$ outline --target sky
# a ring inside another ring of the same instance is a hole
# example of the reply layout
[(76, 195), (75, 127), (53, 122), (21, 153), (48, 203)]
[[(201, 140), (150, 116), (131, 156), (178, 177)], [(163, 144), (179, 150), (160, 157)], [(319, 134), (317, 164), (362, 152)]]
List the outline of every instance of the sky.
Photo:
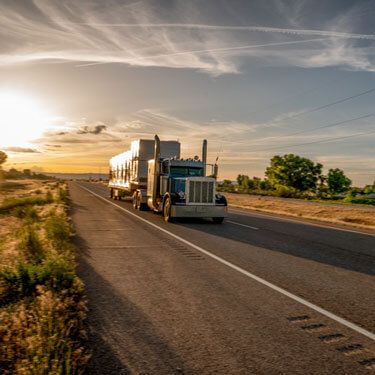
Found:
[(0, 0), (0, 148), (8, 154), (9, 159), (5, 167), (50, 172), (107, 172), (109, 157), (127, 150), (132, 139), (151, 138), (157, 133), (162, 139), (177, 139), (181, 142), (183, 157), (200, 155), (202, 139), (207, 138), (209, 163), (219, 157), (219, 177), (234, 179), (239, 173), (262, 177), (272, 156), (293, 153), (324, 164), (325, 172), (330, 168), (341, 168), (359, 186), (375, 181), (375, 0), (287, 0), (199, 0), (92, 1), (48, 0)]

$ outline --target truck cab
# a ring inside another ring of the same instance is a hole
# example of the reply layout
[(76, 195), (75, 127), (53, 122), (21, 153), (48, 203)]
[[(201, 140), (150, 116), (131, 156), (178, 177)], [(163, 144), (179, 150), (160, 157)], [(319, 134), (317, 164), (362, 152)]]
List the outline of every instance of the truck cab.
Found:
[[(162, 158), (158, 157), (158, 147), (156, 138), (155, 154), (156, 158), (149, 160), (148, 165), (147, 205), (150, 209), (163, 214), (165, 221), (170, 221), (174, 218), (185, 217), (192, 217), (211, 218), (217, 223), (221, 223), (227, 215), (227, 203), (225, 197), (216, 193), (216, 179), (217, 167), (213, 166), (213, 172), (210, 176), (206, 176), (206, 171), (207, 165), (204, 160), (199, 160), (198, 156), (191, 159), (167, 158)], [(157, 165), (154, 164), (157, 159)]]

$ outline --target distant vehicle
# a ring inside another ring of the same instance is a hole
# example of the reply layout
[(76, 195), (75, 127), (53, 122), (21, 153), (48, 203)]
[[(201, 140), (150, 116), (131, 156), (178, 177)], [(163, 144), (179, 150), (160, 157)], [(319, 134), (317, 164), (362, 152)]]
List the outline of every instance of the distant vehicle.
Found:
[[(140, 210), (150, 209), (163, 214), (166, 223), (176, 218), (188, 217), (195, 218), (212, 218), (215, 223), (222, 223), (227, 214), (227, 202), (225, 197), (216, 193), (216, 181), (218, 170), (217, 164), (207, 165), (207, 141), (203, 140), (202, 160), (197, 157), (186, 159), (180, 159), (180, 143), (176, 141), (161, 141), (157, 135), (154, 140), (140, 139), (132, 142), (130, 150), (110, 158), (110, 164), (109, 185), (111, 198), (120, 199), (127, 196), (132, 198), (134, 208)], [(211, 174), (206, 176), (207, 166), (212, 168)]]

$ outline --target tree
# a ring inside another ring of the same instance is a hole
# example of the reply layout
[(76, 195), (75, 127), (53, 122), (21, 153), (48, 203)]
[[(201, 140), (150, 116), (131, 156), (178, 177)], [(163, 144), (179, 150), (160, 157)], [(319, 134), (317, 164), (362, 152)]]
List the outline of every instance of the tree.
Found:
[(261, 186), (262, 182), (261, 178), (254, 176), (252, 180), (253, 181), (254, 189), (258, 189), (262, 188)]
[(335, 169), (330, 169), (327, 176), (327, 183), (329, 191), (333, 194), (337, 194), (342, 193), (348, 191), (351, 185), (352, 181), (348, 178), (345, 175), (343, 170), (337, 168)]
[(29, 169), (25, 169), (24, 168), (23, 173), (27, 178), (30, 178), (31, 176), (31, 170)]
[(0, 150), (0, 168), (2, 164), (6, 162), (4, 161), (6, 161), (8, 156), (7, 155), (6, 153)]
[(238, 174), (236, 181), (237, 179), (238, 188), (241, 190), (247, 190), (252, 188), (252, 184), (251, 180), (250, 180), (248, 175), (244, 175)]
[(247, 175), (243, 175), (239, 174), (236, 179), (237, 180), (237, 184), (240, 186), (242, 185), (244, 180), (249, 178), (248, 177)]
[(228, 179), (224, 179), (221, 185), (224, 187), (227, 187), (232, 186), (232, 181)]
[(7, 154), (4, 152), (0, 150), (0, 180), (3, 180), (4, 176), (3, 178), (2, 164), (4, 164), (7, 159)]
[[(259, 181), (259, 188), (262, 190), (271, 190), (272, 188), (272, 186), (269, 180), (267, 179), (263, 179), (265, 180), (258, 179)], [(255, 178), (254, 179), (255, 181)]]
[(280, 185), (298, 190), (299, 191), (316, 190), (318, 179), (322, 172), (322, 165), (319, 163), (315, 163), (308, 159), (292, 154), (287, 154), (283, 156), (277, 155), (271, 158), (271, 162), (265, 173), (272, 186), (276, 187)]

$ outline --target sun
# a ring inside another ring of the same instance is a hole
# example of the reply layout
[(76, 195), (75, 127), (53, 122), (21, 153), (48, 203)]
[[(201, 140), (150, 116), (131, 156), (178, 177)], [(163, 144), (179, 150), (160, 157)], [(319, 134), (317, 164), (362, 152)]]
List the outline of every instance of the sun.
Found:
[(0, 92), (0, 147), (28, 146), (32, 140), (36, 139), (41, 136), (44, 131), (48, 128), (50, 116), (44, 108), (40, 105), (38, 101), (29, 96), (14, 92)]

